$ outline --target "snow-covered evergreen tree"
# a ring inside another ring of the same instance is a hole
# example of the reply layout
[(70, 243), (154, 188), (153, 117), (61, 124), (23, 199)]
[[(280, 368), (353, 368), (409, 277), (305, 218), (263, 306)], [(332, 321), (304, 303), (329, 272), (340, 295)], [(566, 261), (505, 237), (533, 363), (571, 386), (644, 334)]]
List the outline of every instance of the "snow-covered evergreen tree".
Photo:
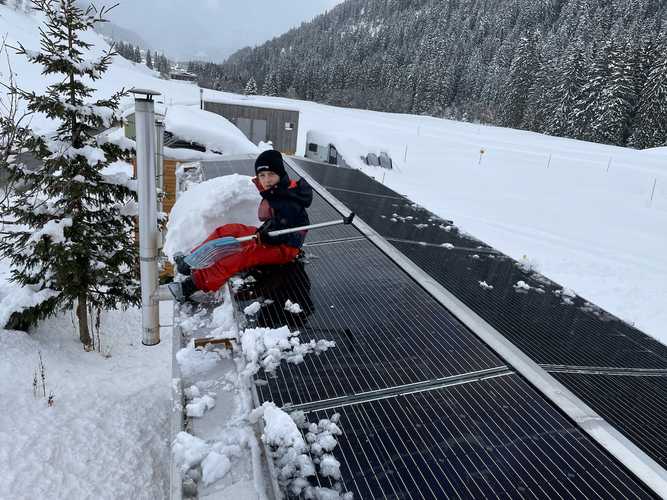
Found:
[(657, 59), (650, 71), (642, 92), (637, 115), (635, 131), (630, 139), (630, 145), (640, 148), (663, 146), (667, 145), (667, 43), (663, 42), (661, 54)]
[(565, 136), (576, 136), (577, 132), (575, 118), (576, 107), (581, 97), (581, 93), (585, 83), (585, 75), (586, 57), (582, 40), (576, 39), (568, 48), (556, 74), (556, 85), (554, 91), (555, 108), (553, 114), (546, 120), (545, 130), (551, 134)]
[(244, 94), (247, 95), (257, 95), (257, 85), (255, 80), (254, 77), (250, 77), (248, 81), (244, 90)]
[(623, 44), (617, 44), (611, 55), (610, 77), (603, 98), (606, 103), (605, 111), (599, 115), (592, 125), (596, 135), (592, 138), (597, 142), (613, 144), (626, 144), (627, 140), (631, 134), (631, 125), (638, 99), (638, 69), (635, 63), (635, 49), (629, 41)]
[(532, 33), (521, 38), (517, 51), (510, 68), (506, 91), (504, 97), (504, 102), (501, 108), (501, 120), (503, 125), (511, 127), (517, 128), (521, 125), (528, 102), (529, 92), (533, 84), (539, 66), (539, 62), (537, 50), (537, 34)]
[(605, 111), (606, 104), (605, 99), (605, 92), (608, 87), (611, 76), (612, 58), (612, 53), (614, 50), (614, 44), (610, 41), (606, 41), (598, 48), (597, 53), (587, 73), (586, 80), (581, 92), (580, 97), (575, 106), (575, 126), (577, 136), (586, 140), (592, 140), (597, 136), (597, 132), (593, 129), (593, 124), (597, 122), (598, 117)]
[(114, 55), (113, 47), (98, 57), (89, 59), (91, 45), (80, 38), (80, 34), (100, 22), (106, 10), (80, 9), (74, 0), (36, 0), (33, 7), (45, 15), (45, 26), (41, 31), (41, 52), (34, 53), (18, 48), (31, 62), (41, 65), (43, 74), (59, 76), (58, 81), (41, 93), (13, 88), (13, 92), (25, 100), (29, 111), (44, 114), (53, 121), (54, 129), (50, 132), (32, 132), (25, 147), (41, 164), (32, 171), (21, 164), (10, 164), (11, 181), (18, 187), (2, 209), (2, 218), (16, 222), (15, 230), (0, 239), (0, 251), (11, 263), (11, 279), (47, 299), (22, 313), (18, 321), (25, 326), (63, 310), (76, 308), (80, 340), (87, 349), (92, 345), (89, 317), (95, 310), (116, 308), (140, 303), (137, 267), (137, 250), (133, 237), (134, 193), (128, 177), (122, 174), (104, 175), (104, 169), (111, 164), (122, 165), (130, 153), (110, 143), (98, 144), (94, 134), (112, 124), (123, 90), (103, 99), (91, 99), (94, 90), (88, 83), (102, 78)]
[(151, 53), (149, 49), (146, 54), (146, 66), (151, 69), (153, 69), (153, 63)]
[(262, 90), (262, 94), (268, 96), (277, 96), (278, 92), (274, 73), (270, 72), (267, 76), (264, 83)]

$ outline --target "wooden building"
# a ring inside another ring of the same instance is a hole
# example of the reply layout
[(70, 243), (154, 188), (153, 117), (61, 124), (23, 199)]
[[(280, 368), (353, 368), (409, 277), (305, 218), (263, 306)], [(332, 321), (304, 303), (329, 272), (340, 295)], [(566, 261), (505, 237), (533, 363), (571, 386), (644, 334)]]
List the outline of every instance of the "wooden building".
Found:
[(208, 101), (204, 100), (202, 104), (204, 109), (222, 116), (237, 126), (251, 142), (258, 145), (260, 141), (266, 142), (271, 141), (274, 148), (285, 154), (292, 155), (296, 153), (299, 121), (299, 111), (281, 108), (274, 108), (262, 107), (250, 104), (236, 104)]

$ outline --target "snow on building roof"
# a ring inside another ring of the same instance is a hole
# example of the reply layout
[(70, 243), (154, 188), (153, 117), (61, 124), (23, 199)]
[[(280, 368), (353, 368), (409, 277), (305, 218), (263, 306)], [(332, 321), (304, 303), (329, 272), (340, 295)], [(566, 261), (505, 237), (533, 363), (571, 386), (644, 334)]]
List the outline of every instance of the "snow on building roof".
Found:
[(231, 155), (244, 154), (257, 154), (259, 150), (240, 130), (225, 118), (217, 114), (202, 110), (195, 106), (175, 105), (167, 107), (165, 119), (165, 130), (186, 141), (203, 145), (209, 150)]

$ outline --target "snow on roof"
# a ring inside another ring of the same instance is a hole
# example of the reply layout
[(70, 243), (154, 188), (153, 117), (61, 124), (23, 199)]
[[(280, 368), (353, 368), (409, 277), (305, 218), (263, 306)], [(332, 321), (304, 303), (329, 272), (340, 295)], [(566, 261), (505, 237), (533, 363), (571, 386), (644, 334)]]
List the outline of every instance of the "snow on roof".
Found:
[[(291, 105), (285, 104), (278, 102), (280, 98), (261, 96), (248, 96), (225, 93), (224, 97), (219, 94), (221, 93), (216, 94), (209, 93), (205, 94), (205, 101), (215, 103), (238, 105), (280, 110), (296, 112), (300, 112), (300, 109), (293, 104)], [(289, 100), (293, 103), (297, 103), (293, 100)]]
[(195, 106), (174, 105), (167, 107), (165, 121), (165, 129), (181, 139), (203, 145), (209, 150), (216, 151), (231, 155), (244, 154), (257, 154), (259, 150), (240, 130), (225, 118), (214, 113), (202, 110)]
[(307, 136), (307, 142), (313, 142), (319, 145), (327, 145), (332, 144), (343, 158), (346, 164), (354, 168), (360, 169), (367, 166), (361, 158), (371, 153), (378, 155), (382, 152), (392, 150), (388, 147), (377, 143), (369, 144), (364, 144), (354, 137), (346, 134), (319, 130), (309, 130)]

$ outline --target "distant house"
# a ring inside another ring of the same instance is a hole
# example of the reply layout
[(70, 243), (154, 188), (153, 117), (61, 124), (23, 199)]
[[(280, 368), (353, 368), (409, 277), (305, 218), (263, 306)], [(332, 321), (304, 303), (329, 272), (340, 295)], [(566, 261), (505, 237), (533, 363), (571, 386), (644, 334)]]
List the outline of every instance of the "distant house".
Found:
[(274, 148), (285, 154), (293, 155), (296, 151), (299, 121), (299, 111), (285, 108), (273, 108), (254, 105), (207, 101), (203, 100), (203, 109), (220, 115), (236, 125), (246, 136), (252, 142), (257, 145), (261, 142), (271, 141)]

